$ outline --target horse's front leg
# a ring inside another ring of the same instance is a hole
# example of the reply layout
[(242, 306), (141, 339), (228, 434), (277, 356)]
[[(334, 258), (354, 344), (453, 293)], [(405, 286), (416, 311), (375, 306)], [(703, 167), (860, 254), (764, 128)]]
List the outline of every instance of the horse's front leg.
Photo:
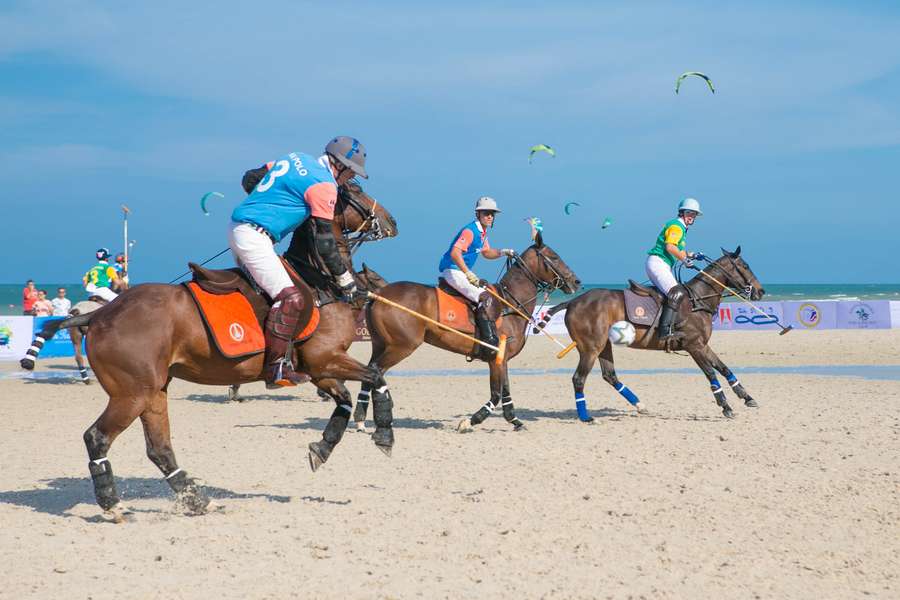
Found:
[(722, 408), (723, 414), (726, 418), (733, 418), (734, 414), (732, 409), (727, 402), (725, 393), (718, 381), (711, 363), (706, 354), (706, 347), (701, 347), (687, 350), (708, 379), (717, 405)]
[(461, 420), (457, 426), (459, 432), (470, 432), (474, 426), (478, 425), (488, 418), (500, 404), (503, 380), (502, 368), (491, 361), (489, 365), (490, 374), (489, 378), (490, 382), (490, 399), (472, 415), (468, 418)]
[(336, 406), (323, 433), (321, 441), (309, 443), (309, 461), (311, 469), (315, 472), (319, 467), (327, 461), (334, 448), (340, 441), (347, 427), (352, 407), (350, 393), (340, 380), (333, 379), (324, 379), (313, 382), (318, 388), (328, 394), (334, 399)]
[(758, 403), (749, 395), (735, 375), (720, 359), (708, 345), (705, 350), (708, 358), (714, 368), (725, 377), (735, 394), (744, 401), (744, 406), (753, 408), (758, 407)]
[(524, 424), (516, 417), (510, 391), (508, 372), (508, 364), (505, 360), (500, 367), (502, 374), (501, 397), (501, 401), (504, 418), (514, 427), (514, 431), (519, 431), (525, 429)]

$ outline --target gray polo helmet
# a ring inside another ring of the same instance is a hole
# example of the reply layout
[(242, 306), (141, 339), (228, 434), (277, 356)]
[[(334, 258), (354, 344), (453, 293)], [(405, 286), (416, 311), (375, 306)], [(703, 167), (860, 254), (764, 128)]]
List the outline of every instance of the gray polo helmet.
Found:
[(484, 211), (489, 211), (497, 213), (502, 212), (498, 207), (496, 201), (492, 198), (487, 196), (483, 196), (478, 199), (475, 206), (475, 212)]
[(357, 175), (364, 178), (368, 178), (365, 168), (366, 153), (365, 148), (357, 139), (347, 136), (337, 136), (326, 144), (325, 152), (350, 169)]

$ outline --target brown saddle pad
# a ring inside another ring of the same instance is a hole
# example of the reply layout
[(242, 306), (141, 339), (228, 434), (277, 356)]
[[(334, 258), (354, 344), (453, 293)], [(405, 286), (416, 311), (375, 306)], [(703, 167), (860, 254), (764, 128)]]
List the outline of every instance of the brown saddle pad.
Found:
[(629, 288), (624, 291), (624, 296), (627, 320), (635, 325), (646, 326), (652, 326), (656, 323), (660, 310), (660, 300), (661, 296), (657, 291), (652, 295), (641, 295), (634, 292)]
[[(258, 292), (241, 268), (233, 268), (221, 270), (207, 269), (190, 261), (188, 265), (193, 274), (193, 280), (203, 291), (216, 295), (222, 295), (238, 292), (242, 294), (250, 304), (261, 327), (263, 327), (271, 305), (272, 301), (266, 294)], [(303, 297), (303, 307), (300, 317), (301, 323), (307, 323), (312, 320), (313, 314), (318, 305), (318, 301), (309, 285), (303, 280), (283, 257), (279, 257), (286, 269), (292, 281)]]

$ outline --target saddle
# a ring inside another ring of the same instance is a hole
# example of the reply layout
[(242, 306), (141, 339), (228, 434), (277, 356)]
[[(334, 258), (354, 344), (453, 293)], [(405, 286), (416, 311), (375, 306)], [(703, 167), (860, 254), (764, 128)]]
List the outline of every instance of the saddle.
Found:
[[(447, 283), (443, 278), (439, 278), (438, 283), (435, 290), (438, 308), (438, 321), (462, 332), (470, 334), (475, 334), (474, 312), (475, 304)], [(495, 323), (498, 329), (502, 323), (504, 317), (500, 316)], [(497, 290), (494, 286), (490, 284), (491, 289)]]
[[(197, 304), (204, 321), (219, 349), (226, 357), (233, 358), (251, 355), (264, 351), (265, 345), (263, 330), (272, 301), (264, 292), (260, 291), (244, 272), (238, 268), (219, 270), (207, 269), (194, 263), (187, 263), (194, 278), (185, 284)], [(311, 336), (319, 322), (319, 304), (311, 289), (285, 260), (281, 258), (290, 278), (303, 297), (303, 308), (299, 319), (303, 326), (295, 341), (302, 341)]]
[(626, 310), (626, 317), (628, 321), (635, 325), (651, 327), (656, 325), (659, 317), (661, 306), (665, 299), (661, 292), (653, 286), (644, 286), (629, 278), (629, 288), (623, 290)]

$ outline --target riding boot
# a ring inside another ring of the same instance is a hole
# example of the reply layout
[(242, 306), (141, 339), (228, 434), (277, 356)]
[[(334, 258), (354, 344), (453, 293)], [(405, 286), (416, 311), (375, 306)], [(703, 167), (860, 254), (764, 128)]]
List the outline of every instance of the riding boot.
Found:
[(290, 286), (279, 293), (267, 317), (264, 330), (266, 344), (265, 363), (265, 378), (267, 389), (273, 389), (300, 384), (311, 380), (308, 375), (295, 371), (292, 361), (293, 340), (299, 332), (299, 318), (303, 303), (303, 298), (296, 286)]
[[(477, 330), (478, 338), (486, 343), (497, 346), (499, 342), (496, 327), (496, 320), (498, 316), (492, 295), (487, 292), (483, 292), (479, 297), (479, 301), (475, 309), (475, 322)], [(496, 357), (496, 351), (484, 346), (479, 345), (480, 355), (481, 360), (490, 361)]]
[(685, 288), (681, 285), (677, 285), (670, 290), (663, 306), (658, 329), (659, 331), (659, 339), (662, 341), (671, 341), (683, 337), (684, 333), (675, 331), (675, 318), (677, 314), (680, 303), (686, 292)]

